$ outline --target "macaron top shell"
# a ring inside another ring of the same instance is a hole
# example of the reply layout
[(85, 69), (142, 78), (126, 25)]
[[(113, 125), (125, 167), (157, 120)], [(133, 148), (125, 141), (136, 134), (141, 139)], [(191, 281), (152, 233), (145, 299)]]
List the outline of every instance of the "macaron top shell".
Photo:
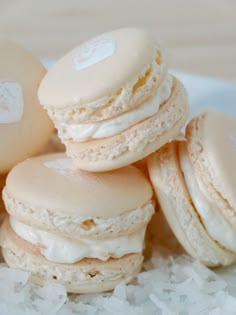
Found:
[(53, 130), (53, 126), (45, 110), (39, 104), (37, 96), (38, 87), (46, 71), (42, 64), (29, 52), (16, 44), (3, 40), (0, 43), (0, 174), (8, 172), (16, 163), (39, 152), (47, 142)]
[(62, 212), (66, 215), (71, 214), (81, 217), (90, 217), (109, 218), (118, 216), (123, 213), (128, 212), (137, 208), (141, 207), (151, 200), (153, 191), (150, 184), (143, 174), (133, 166), (129, 166), (115, 171), (103, 173), (90, 173), (79, 170), (74, 170), (71, 160), (64, 154), (53, 154), (29, 159), (17, 165), (8, 175), (5, 188), (11, 197), (29, 207), (31, 206), (58, 212)]
[(216, 192), (220, 197), (227, 201), (230, 207), (236, 210), (236, 169), (235, 165), (236, 157), (236, 119), (221, 112), (210, 111), (202, 114), (191, 121), (187, 128), (186, 136), (188, 141), (188, 151), (194, 166), (199, 174)]
[(121, 29), (106, 33), (88, 41), (74, 49), (55, 64), (43, 80), (39, 90), (39, 95), (40, 103), (46, 106), (64, 107), (71, 104), (88, 104), (114, 94), (123, 86), (128, 82), (138, 77), (145, 68), (152, 63), (156, 53), (155, 44), (154, 42), (145, 31), (133, 28)]

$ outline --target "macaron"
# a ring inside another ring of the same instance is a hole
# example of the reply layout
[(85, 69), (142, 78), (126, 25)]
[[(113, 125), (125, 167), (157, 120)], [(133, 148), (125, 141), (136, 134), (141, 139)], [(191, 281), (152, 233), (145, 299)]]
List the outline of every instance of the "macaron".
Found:
[(118, 283), (131, 281), (142, 268), (144, 240), (146, 227), (154, 212), (152, 186), (143, 174), (135, 167), (129, 166), (113, 171), (101, 173), (90, 173), (80, 170), (75, 170), (72, 161), (64, 153), (46, 155), (25, 160), (12, 169), (7, 178), (5, 187), (3, 191), (3, 197), (9, 217), (5, 219), (1, 232), (1, 244), (4, 257), (9, 266), (29, 271), (32, 275), (32, 281), (39, 284), (43, 284), (54, 281), (61, 283), (65, 286), (68, 292), (81, 293), (92, 293), (105, 291), (113, 289)]
[(202, 114), (192, 119), (186, 130), (186, 141), (169, 143), (148, 158), (148, 168), (151, 179), (160, 204), (170, 226), (180, 242), (189, 254), (199, 260), (206, 265), (211, 267), (228, 265), (236, 261), (236, 170), (235, 166), (236, 154), (236, 119), (220, 112), (211, 111)]
[(143, 30), (134, 28), (127, 28), (105, 33), (86, 42), (75, 48), (56, 63), (49, 71), (42, 81), (38, 94), (40, 102), (47, 111), (54, 123), (67, 150), (67, 154), (72, 158), (76, 166), (81, 169), (95, 172), (113, 170), (133, 163), (144, 158), (178, 135), (180, 130), (188, 116), (188, 102), (184, 87), (176, 78), (169, 74), (165, 55), (160, 45)]
[(46, 72), (43, 66), (32, 54), (16, 44), (2, 39), (0, 42), (0, 153), (0, 174), (7, 173), (14, 165), (28, 157), (38, 154), (43, 150), (49, 139), (53, 131), (53, 125), (45, 110), (40, 105), (38, 101), (37, 93), (39, 85)]

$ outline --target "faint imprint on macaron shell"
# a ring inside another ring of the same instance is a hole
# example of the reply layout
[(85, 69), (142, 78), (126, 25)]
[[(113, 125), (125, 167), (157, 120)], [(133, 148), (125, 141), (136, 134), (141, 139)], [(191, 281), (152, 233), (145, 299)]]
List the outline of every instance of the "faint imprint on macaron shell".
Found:
[(70, 158), (67, 158), (63, 159), (59, 159), (46, 161), (44, 164), (47, 168), (52, 169), (58, 173), (63, 175), (66, 176), (71, 175), (73, 172), (74, 168), (72, 160)]
[(113, 55), (115, 51), (115, 43), (113, 39), (101, 36), (91, 40), (83, 44), (74, 50), (73, 55), (73, 59), (75, 67), (77, 71), (82, 70), (96, 64)]
[(20, 121), (23, 115), (24, 101), (23, 94), (21, 86), (18, 82), (3, 81), (1, 82), (0, 80), (0, 124), (5, 124), (12, 123)]

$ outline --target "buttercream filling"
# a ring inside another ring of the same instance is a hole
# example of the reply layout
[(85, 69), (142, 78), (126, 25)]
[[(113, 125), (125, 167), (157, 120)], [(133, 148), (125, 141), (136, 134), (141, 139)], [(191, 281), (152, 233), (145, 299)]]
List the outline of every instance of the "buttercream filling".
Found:
[(224, 217), (220, 209), (216, 207), (213, 203), (211, 203), (207, 197), (203, 187), (202, 186), (200, 178), (197, 175), (192, 164), (187, 152), (186, 148), (181, 148), (180, 153), (180, 160), (181, 168), (185, 178), (185, 182), (195, 207), (210, 237), (227, 249), (236, 252), (236, 232), (230, 224)]
[(10, 225), (16, 234), (26, 241), (36, 246), (41, 254), (49, 261), (57, 263), (64, 263), (73, 264), (85, 258), (96, 258), (105, 261), (111, 258), (119, 258), (127, 254), (134, 253), (141, 253), (144, 245), (145, 227), (136, 233), (124, 236), (120, 236), (112, 239), (96, 240), (82, 239), (78, 240), (74, 240), (34, 228), (19, 221), (12, 217), (10, 217)]
[(169, 74), (157, 90), (155, 94), (152, 98), (145, 102), (140, 106), (118, 116), (105, 120), (92, 123), (74, 124), (62, 123), (58, 123), (57, 127), (59, 134), (62, 139), (73, 139), (74, 141), (81, 142), (86, 141), (90, 139), (96, 139), (114, 136), (115, 135), (123, 131), (145, 119), (150, 117), (157, 113), (161, 104), (168, 100), (171, 94), (173, 79)]

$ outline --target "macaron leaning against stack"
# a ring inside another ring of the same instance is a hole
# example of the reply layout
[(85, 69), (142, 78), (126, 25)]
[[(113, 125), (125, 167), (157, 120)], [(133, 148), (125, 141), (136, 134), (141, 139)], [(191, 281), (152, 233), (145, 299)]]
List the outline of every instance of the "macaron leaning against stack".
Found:
[(215, 266), (228, 265), (236, 261), (236, 170), (235, 166), (236, 154), (236, 119), (219, 112), (205, 112), (194, 118), (187, 126), (185, 142), (175, 142), (165, 146), (148, 158), (148, 165), (150, 176), (162, 209), (172, 229), (179, 240), (188, 253), (208, 266)]
[(37, 94), (39, 85), (46, 72), (45, 68), (32, 54), (16, 44), (2, 39), (0, 42), (0, 174), (6, 173), (15, 165), (19, 162), (31, 156), (38, 154), (43, 150), (49, 139), (53, 131), (53, 125), (45, 110), (39, 104)]
[(107, 171), (131, 164), (147, 156), (178, 135), (180, 130), (187, 118), (188, 112), (188, 104), (186, 94), (182, 85), (178, 80), (168, 73), (167, 64), (161, 47), (143, 30), (131, 28), (117, 30), (103, 34), (75, 48), (55, 64), (49, 71), (41, 83), (38, 94), (40, 102), (48, 112), (58, 130), (59, 134), (67, 149), (67, 154), (71, 157), (78, 168), (90, 171)]
[(140, 171), (131, 165), (115, 171), (102, 173), (90, 173), (79, 170), (75, 170), (72, 161), (66, 155), (58, 153), (29, 159), (19, 164), (9, 173), (3, 193), (4, 202), (10, 217), (5, 219), (1, 232), (1, 243), (4, 257), (9, 266), (30, 271), (32, 275), (32, 281), (39, 284), (55, 281), (64, 284), (68, 292), (81, 293), (90, 293), (106, 291), (114, 288), (118, 283), (131, 281), (140, 270), (142, 265), (144, 240), (146, 227), (154, 211), (152, 199), (153, 193), (150, 183)]

